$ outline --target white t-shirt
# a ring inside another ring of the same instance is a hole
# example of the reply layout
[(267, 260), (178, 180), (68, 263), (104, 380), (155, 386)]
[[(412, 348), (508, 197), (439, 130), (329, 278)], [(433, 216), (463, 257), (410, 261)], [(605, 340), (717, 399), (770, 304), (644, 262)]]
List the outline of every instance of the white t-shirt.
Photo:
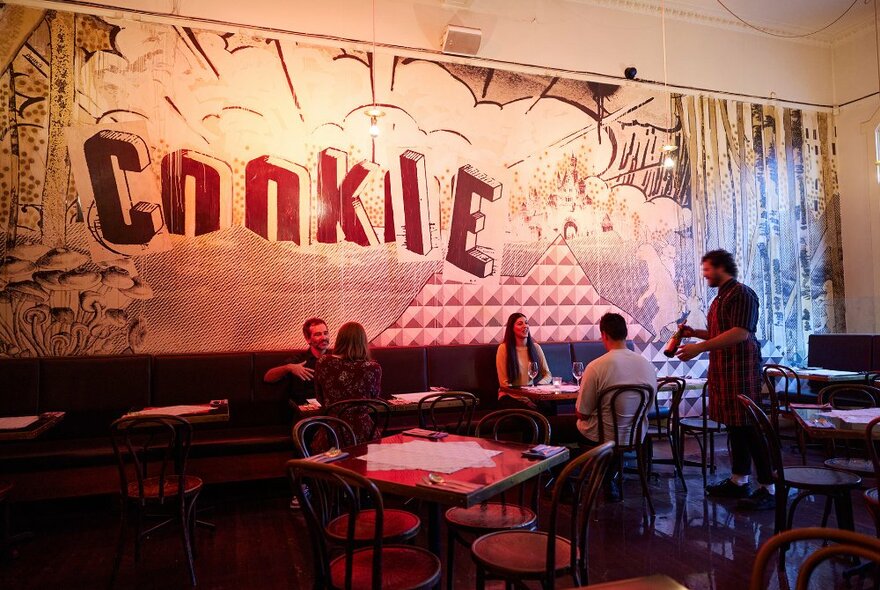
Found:
[[(657, 387), (656, 371), (651, 363), (640, 354), (624, 348), (611, 350), (588, 364), (582, 377), (580, 390), (576, 404), (576, 412), (589, 418), (578, 419), (577, 426), (582, 435), (592, 442), (599, 442), (597, 398), (599, 392), (607, 388), (619, 385), (647, 385), (653, 390), (648, 409), (650, 413)], [(633, 419), (638, 403), (638, 395), (624, 393), (618, 400), (619, 444), (627, 444)], [(604, 433), (606, 440), (612, 440), (614, 431), (612, 411), (605, 409), (603, 413), (604, 419)], [(643, 438), (647, 431), (647, 418), (643, 424)], [(605, 403), (610, 404), (611, 399), (606, 397)]]

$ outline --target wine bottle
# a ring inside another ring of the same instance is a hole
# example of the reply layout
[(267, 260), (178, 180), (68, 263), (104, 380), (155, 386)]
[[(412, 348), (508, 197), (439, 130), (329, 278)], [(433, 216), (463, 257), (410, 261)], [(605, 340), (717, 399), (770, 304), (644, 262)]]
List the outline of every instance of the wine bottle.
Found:
[(681, 344), (682, 337), (683, 333), (683, 329), (680, 326), (669, 339), (663, 352), (664, 355), (669, 358), (673, 358)]

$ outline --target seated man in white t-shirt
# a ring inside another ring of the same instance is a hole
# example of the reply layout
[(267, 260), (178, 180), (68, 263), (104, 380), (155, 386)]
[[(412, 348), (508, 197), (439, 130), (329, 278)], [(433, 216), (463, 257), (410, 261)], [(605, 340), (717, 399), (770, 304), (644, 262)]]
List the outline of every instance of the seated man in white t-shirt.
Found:
[[(577, 427), (588, 443), (598, 444), (605, 441), (599, 441), (597, 395), (606, 388), (622, 385), (648, 385), (652, 391), (649, 407), (653, 404), (653, 396), (656, 395), (657, 383), (656, 372), (652, 364), (642, 356), (626, 347), (627, 329), (626, 321), (621, 315), (614, 313), (607, 313), (600, 320), (601, 339), (608, 352), (588, 364), (583, 374), (576, 403)], [(622, 393), (617, 402), (618, 409), (619, 443), (627, 442), (639, 399), (637, 393)], [(603, 410), (604, 423), (603, 432), (606, 440), (610, 440), (614, 437), (613, 411), (610, 407)], [(646, 417), (641, 431), (643, 440), (648, 429)], [(611, 405), (611, 396), (605, 398), (605, 403)]]

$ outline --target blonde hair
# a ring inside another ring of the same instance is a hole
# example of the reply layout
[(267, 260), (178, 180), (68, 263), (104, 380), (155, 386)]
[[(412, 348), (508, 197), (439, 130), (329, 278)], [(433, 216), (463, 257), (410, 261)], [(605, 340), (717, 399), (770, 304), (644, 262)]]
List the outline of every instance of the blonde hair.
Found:
[(370, 359), (367, 337), (365, 330), (362, 325), (356, 322), (349, 322), (344, 324), (340, 327), (336, 336), (333, 354), (337, 355), (343, 359), (351, 361), (356, 360), (366, 360)]

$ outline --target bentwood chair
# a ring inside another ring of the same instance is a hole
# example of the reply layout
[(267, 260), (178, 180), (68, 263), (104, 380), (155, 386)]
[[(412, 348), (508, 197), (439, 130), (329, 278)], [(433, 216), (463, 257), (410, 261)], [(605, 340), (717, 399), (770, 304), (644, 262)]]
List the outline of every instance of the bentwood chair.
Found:
[[(427, 590), (435, 587), (440, 581), (441, 567), (439, 559), (427, 550), (407, 545), (387, 545), (386, 514), (382, 496), (375, 484), (355, 472), (333, 465), (303, 459), (287, 461), (287, 470), (294, 492), (298, 496), (305, 518), (314, 550), (315, 574), (315, 589), (362, 590)], [(363, 522), (364, 506), (370, 506), (371, 534), (364, 536), (365, 529), (361, 529), (356, 523)], [(329, 534), (330, 523), (342, 519), (348, 524), (340, 529), (344, 534), (342, 538)]]
[[(654, 392), (652, 387), (645, 385), (622, 385), (607, 388), (599, 392), (597, 396), (598, 441), (614, 440), (616, 444), (614, 451), (615, 465), (615, 475), (618, 479), (618, 488), (623, 498), (623, 490), (624, 454), (635, 452), (638, 473), (641, 483), (642, 491), (651, 514), (655, 513), (648, 483), (650, 469), (651, 439), (645, 435), (645, 417)], [(634, 398), (635, 404), (630, 415), (624, 420), (623, 411), (628, 400), (631, 404)], [(605, 416), (609, 411), (611, 416), (612, 432), (606, 433)]]
[(880, 485), (880, 454), (877, 449), (878, 441), (875, 437), (875, 428), (880, 422), (880, 416), (870, 421), (866, 427), (865, 432), (865, 444), (868, 455), (874, 468), (875, 486), (864, 491), (864, 500), (874, 522), (877, 536), (880, 537), (880, 494), (878, 494), (878, 485)]
[[(498, 501), (486, 502), (469, 508), (453, 507), (446, 511), (445, 520), (447, 527), (447, 589), (452, 590), (454, 577), (454, 560), (456, 544), (465, 544), (467, 535), (472, 537), (503, 530), (531, 530), (536, 526), (540, 485), (535, 484), (530, 508), (524, 505), (525, 486), (519, 486), (519, 502), (515, 504), (507, 502), (503, 493)], [(496, 411), (486, 415), (477, 423), (475, 437), (487, 436), (497, 441), (508, 439), (512, 431), (516, 433), (517, 442), (528, 444), (549, 444), (550, 440), (551, 428), (547, 418), (535, 411), (523, 409), (507, 409)]]
[(700, 452), (700, 465), (702, 473), (703, 488), (707, 486), (707, 471), (714, 474), (716, 469), (715, 458), (715, 436), (722, 433), (726, 430), (724, 425), (709, 418), (708, 411), (708, 380), (703, 386), (700, 401), (702, 415), (682, 418), (679, 421), (679, 440), (681, 447), (681, 452), (683, 456), (683, 447), (685, 434), (694, 437), (698, 444)]
[[(796, 510), (803, 498), (819, 495), (824, 496), (834, 505), (838, 528), (854, 531), (854, 523), (851, 492), (860, 486), (861, 478), (855, 474), (823, 467), (784, 466), (779, 440), (767, 415), (753, 400), (746, 396), (738, 395), (739, 402), (743, 404), (751, 420), (758, 432), (762, 448), (769, 458), (775, 491), (776, 509), (774, 533), (779, 533), (792, 528)], [(797, 489), (798, 493), (789, 505), (789, 493), (790, 489)], [(826, 512), (830, 509), (830, 505), (826, 504)]]
[[(191, 584), (196, 585), (193, 544), (195, 528), (195, 504), (204, 484), (200, 478), (186, 473), (187, 463), (192, 437), (192, 425), (184, 418), (167, 415), (120, 418), (111, 425), (111, 441), (117, 461), (120, 479), (121, 520), (116, 554), (111, 579), (111, 588), (116, 581), (124, 549), (130, 511), (134, 513), (135, 541), (135, 561), (140, 560), (142, 541), (156, 530), (175, 522), (179, 524), (181, 537)], [(165, 516), (164, 520), (144, 530), (144, 519), (148, 516)]]
[(670, 391), (668, 411), (666, 417), (665, 434), (670, 446), (672, 459), (655, 459), (651, 456), (651, 463), (666, 464), (671, 463), (685, 491), (687, 487), (683, 474), (683, 448), (679, 426), (681, 419), (681, 412), (680, 408), (686, 389), (686, 381), (679, 377), (666, 377), (658, 380), (657, 391), (655, 398), (655, 406), (660, 391)]
[[(832, 408), (844, 410), (877, 407), (880, 403), (880, 389), (872, 386), (860, 383), (843, 383), (824, 387), (818, 394), (818, 404), (829, 404)], [(829, 467), (851, 471), (861, 475), (874, 475), (873, 466), (860, 459), (850, 459), (851, 451), (849, 441), (843, 439), (845, 457), (832, 457), (825, 460), (824, 464)], [(830, 453), (838, 448), (838, 440), (832, 439), (826, 450)]]
[[(471, 546), (472, 556), (476, 565), (476, 590), (484, 590), (486, 578), (501, 578), (509, 585), (522, 586), (521, 582), (527, 580), (539, 581), (543, 590), (554, 590), (557, 577), (567, 574), (571, 575), (574, 587), (588, 584), (588, 529), (596, 499), (614, 452), (614, 441), (608, 441), (570, 461), (557, 479), (553, 489), (548, 531), (511, 530), (490, 533), (477, 538)], [(560, 510), (563, 493), (573, 485), (574, 492), (568, 522), (571, 539), (559, 535), (558, 531), (563, 517)]]
[(340, 449), (355, 445), (360, 442), (348, 422), (339, 418), (330, 416), (313, 416), (302, 419), (295, 423), (292, 429), (292, 437), (299, 458), (307, 458), (325, 451), (329, 448), (336, 448)]
[[(365, 441), (358, 441), (352, 428), (345, 420), (328, 416), (315, 416), (300, 420), (294, 425), (292, 434), (299, 458), (307, 459), (331, 447), (342, 449)], [(422, 524), (418, 516), (410, 512), (396, 509), (386, 509), (384, 513), (383, 540), (388, 543), (399, 543), (409, 541), (417, 535)], [(354, 523), (353, 540), (359, 543), (370, 543), (377, 523), (375, 511), (364, 508), (358, 512), (358, 520)], [(342, 514), (335, 518), (327, 520), (325, 533), (327, 537), (338, 543), (344, 542), (349, 534), (349, 514)]]
[(836, 409), (854, 409), (876, 407), (880, 404), (880, 388), (860, 383), (841, 383), (827, 386), (820, 390), (817, 400), (819, 404), (827, 404)]
[(359, 416), (366, 415), (370, 420), (373, 426), (366, 440), (361, 442), (371, 441), (382, 437), (388, 427), (390, 416), (390, 407), (388, 403), (379, 399), (352, 399), (339, 401), (331, 404), (325, 409), (325, 414), (332, 417), (339, 418), (351, 424), (352, 420)]
[[(647, 418), (650, 426), (656, 428), (656, 432), (649, 432), (649, 435), (662, 439), (664, 436), (668, 438), (670, 434), (668, 429), (669, 425), (669, 421), (672, 411), (671, 406), (661, 406), (660, 403), (659, 395), (654, 395), (653, 408), (648, 411)], [(677, 377), (664, 377), (657, 380), (657, 386), (658, 392), (665, 389), (670, 391), (670, 399), (674, 391), (679, 385), (684, 389), (686, 386), (686, 382), (683, 378)]]
[[(792, 368), (778, 364), (766, 364), (762, 369), (762, 376), (768, 395), (768, 402), (763, 409), (770, 411), (770, 419), (780, 439), (796, 440), (803, 464), (806, 465), (806, 443), (804, 431), (797, 425), (791, 405), (792, 399), (801, 401), (801, 382), (797, 374)], [(783, 423), (789, 427), (790, 434), (783, 434)]]
[(467, 392), (458, 392), (448, 391), (425, 396), (419, 401), (418, 408), (419, 427), (434, 430), (441, 430), (452, 434), (467, 435), (470, 431), (477, 400), (476, 396)]
[[(866, 559), (880, 566), (880, 540), (866, 535), (844, 530), (811, 527), (791, 530), (777, 534), (764, 543), (759, 550), (753, 566), (749, 590), (763, 590), (769, 587), (765, 581), (767, 566), (774, 554), (778, 552), (780, 565), (777, 569), (780, 575), (787, 575), (788, 568), (783, 567), (786, 550), (790, 544), (801, 541), (821, 541), (823, 546), (812, 553), (799, 565), (794, 590), (807, 590), (818, 587), (810, 583), (813, 574), (818, 566), (829, 559), (845, 557)], [(786, 580), (785, 586), (781, 582), (779, 587), (789, 587)]]

